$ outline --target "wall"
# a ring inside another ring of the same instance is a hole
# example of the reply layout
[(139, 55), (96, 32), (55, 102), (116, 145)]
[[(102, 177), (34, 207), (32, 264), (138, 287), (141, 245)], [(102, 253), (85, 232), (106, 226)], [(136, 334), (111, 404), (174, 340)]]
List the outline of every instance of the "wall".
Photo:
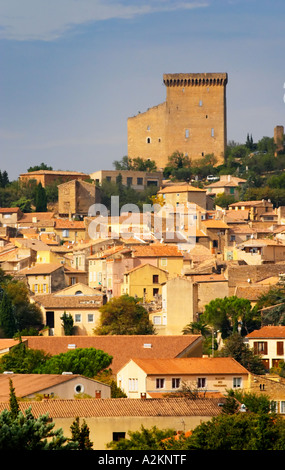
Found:
[[(226, 94), (227, 74), (210, 74), (164, 74), (163, 79), (166, 89), (166, 102), (147, 111), (128, 119), (128, 157), (133, 158), (138, 156), (155, 160), (158, 167), (162, 169), (167, 165), (169, 156), (177, 150), (189, 156), (192, 160), (199, 159), (207, 154), (214, 153), (219, 163), (223, 163), (226, 144)], [(188, 129), (189, 135), (185, 133)]]

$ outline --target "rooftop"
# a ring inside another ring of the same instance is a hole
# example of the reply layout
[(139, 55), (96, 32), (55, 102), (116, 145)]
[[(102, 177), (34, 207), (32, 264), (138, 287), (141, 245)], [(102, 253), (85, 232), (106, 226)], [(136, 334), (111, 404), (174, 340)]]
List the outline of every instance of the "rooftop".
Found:
[(285, 326), (265, 326), (257, 330), (255, 330), (246, 336), (246, 338), (255, 339), (253, 338), (260, 339), (266, 338), (269, 339), (285, 339)]

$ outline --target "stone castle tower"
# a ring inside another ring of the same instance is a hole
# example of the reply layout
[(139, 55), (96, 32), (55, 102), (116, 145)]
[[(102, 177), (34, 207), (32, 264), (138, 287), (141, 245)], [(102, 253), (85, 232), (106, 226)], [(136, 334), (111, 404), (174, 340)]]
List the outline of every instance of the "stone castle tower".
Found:
[(227, 73), (201, 73), (189, 74), (180, 73), (176, 74), (164, 74), (163, 79), (167, 93), (165, 102), (151, 108), (146, 111), (128, 119), (128, 158), (140, 157), (144, 159), (150, 159), (155, 161), (158, 169), (162, 169), (168, 164), (168, 158), (173, 152), (178, 151), (188, 156), (192, 161), (199, 159), (208, 154), (214, 154), (219, 164), (223, 163), (227, 140), (226, 113), (226, 86), (228, 79)]

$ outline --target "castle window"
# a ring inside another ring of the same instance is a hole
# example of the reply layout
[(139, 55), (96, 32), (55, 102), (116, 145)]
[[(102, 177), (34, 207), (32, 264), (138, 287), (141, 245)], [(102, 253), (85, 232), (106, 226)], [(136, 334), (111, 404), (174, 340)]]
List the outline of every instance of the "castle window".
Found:
[(150, 130), (150, 126), (148, 124), (147, 129), (149, 132)]
[(189, 129), (186, 129), (185, 132), (185, 138), (189, 138)]
[(199, 101), (199, 106), (201, 107), (203, 104), (202, 100)]
[(214, 128), (212, 128), (211, 131), (211, 137), (214, 137)]
[(149, 136), (146, 141), (149, 145), (151, 142), (151, 140)]

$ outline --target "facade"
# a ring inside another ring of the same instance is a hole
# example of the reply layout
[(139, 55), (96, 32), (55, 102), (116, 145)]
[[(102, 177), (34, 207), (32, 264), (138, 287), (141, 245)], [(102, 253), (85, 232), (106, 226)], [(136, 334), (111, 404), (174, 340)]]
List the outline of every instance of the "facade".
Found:
[(267, 370), (273, 367), (277, 367), (280, 361), (285, 361), (285, 326), (265, 326), (257, 330), (256, 330), (247, 335), (245, 338), (250, 349), (253, 349), (254, 353), (260, 356)]
[(157, 267), (150, 264), (142, 264), (125, 273), (121, 293), (129, 295), (129, 296), (141, 298), (148, 302), (152, 301), (156, 298), (162, 294), (162, 284), (165, 283), (168, 277), (168, 273), (167, 271)]
[(204, 393), (225, 393), (230, 389), (246, 389), (248, 385), (249, 373), (245, 368), (232, 358), (206, 358), (192, 357), (190, 358), (160, 359), (132, 359), (119, 370), (117, 374), (117, 385), (127, 394), (128, 398), (139, 398), (144, 394), (148, 398), (161, 397), (162, 394), (178, 392), (184, 384), (188, 385), (192, 390), (197, 390)]
[(221, 175), (219, 181), (210, 184), (206, 186), (207, 194), (212, 197), (215, 197), (222, 194), (228, 196), (232, 196), (236, 199), (240, 198), (239, 197), (241, 188), (246, 183), (245, 179), (238, 178), (231, 175)]
[(89, 179), (89, 175), (81, 172), (73, 171), (65, 171), (43, 170), (35, 171), (20, 174), (19, 179), (23, 182), (27, 182), (30, 180), (36, 180), (37, 184), (41, 183), (43, 187), (45, 187), (54, 183), (60, 184), (64, 182), (76, 179), (85, 180)]
[(90, 178), (94, 180), (96, 183), (101, 185), (104, 180), (106, 180), (113, 183), (117, 182), (119, 177), (121, 177), (121, 182), (124, 186), (128, 186), (136, 190), (143, 190), (151, 186), (159, 188), (161, 186), (163, 177), (163, 173), (159, 171), (150, 172), (130, 170), (101, 170), (90, 174)]
[(166, 101), (159, 105), (128, 119), (128, 158), (140, 157), (144, 159), (150, 159), (155, 161), (159, 169), (163, 169), (167, 165), (169, 156), (176, 151), (181, 152), (192, 160), (200, 159), (207, 154), (215, 154), (219, 164), (223, 163), (227, 139), (226, 112), (226, 86), (228, 79), (227, 73), (176, 73), (176, 74), (163, 74), (163, 82), (166, 87)]
[(272, 213), (273, 211), (273, 205), (270, 200), (261, 200), (257, 201), (240, 201), (233, 203), (229, 205), (229, 217), (231, 217), (230, 212), (231, 211), (233, 210), (238, 211), (249, 211), (248, 218), (249, 216), (250, 221), (256, 221), (261, 220), (262, 216), (267, 213)]
[(182, 205), (186, 206), (188, 204), (195, 204), (206, 210), (207, 201), (206, 194), (206, 189), (201, 189), (193, 186), (189, 184), (177, 184), (168, 186), (158, 191), (158, 194), (162, 196), (165, 204), (172, 206), (175, 211), (176, 206)]
[(47, 263), (37, 263), (36, 265), (30, 268), (20, 271), (19, 274), (25, 276), (27, 280), (28, 285), (32, 293), (40, 295), (43, 294), (51, 294), (62, 289), (66, 287), (65, 274), (63, 265), (59, 264)]
[(86, 182), (81, 180), (75, 179), (62, 184), (58, 185), (58, 212), (60, 217), (64, 217), (87, 216), (89, 212), (90, 207), (96, 203), (100, 203), (100, 189), (93, 183)]

